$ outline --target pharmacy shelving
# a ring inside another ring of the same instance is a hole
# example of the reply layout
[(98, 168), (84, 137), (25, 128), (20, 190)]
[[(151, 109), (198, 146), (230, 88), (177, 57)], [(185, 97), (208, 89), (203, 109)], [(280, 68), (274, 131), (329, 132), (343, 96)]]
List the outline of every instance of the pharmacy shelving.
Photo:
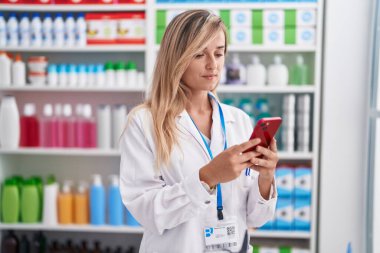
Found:
[(285, 93), (283, 94), (289, 93), (293, 94), (306, 93), (314, 93), (315, 89), (316, 88), (312, 85), (305, 85), (301, 86), (291, 85), (282, 87), (276, 86), (270, 87), (268, 86), (260, 87), (241, 85), (220, 85), (217, 90), (219, 94), (230, 93)]
[(2, 49), (10, 52), (22, 52), (26, 53), (26, 52), (30, 53), (34, 52), (39, 53), (45, 52), (62, 53), (80, 53), (103, 52), (105, 53), (110, 52), (145, 52), (147, 46), (143, 45), (89, 45), (84, 47), (65, 47), (61, 48), (57, 47), (34, 47), (36, 48), (30, 47), (6, 47)]
[[(229, 47), (228, 45), (228, 52), (231, 53), (245, 52), (256, 53), (274, 53), (272, 52), (281, 53), (311, 53), (316, 51), (316, 47), (314, 46), (296, 46), (292, 45), (276, 46), (272, 46), (250, 45), (242, 45), (238, 46), (234, 45), (230, 45)], [(154, 49), (159, 50), (160, 46), (156, 45)]]
[(78, 87), (74, 88), (66, 87), (58, 87), (36, 86), (31, 86), (17, 87), (13, 86), (9, 87), (5, 87), (0, 85), (0, 91), (7, 92), (77, 92), (84, 93), (82, 92), (97, 93), (101, 92), (110, 93), (145, 93), (146, 88), (140, 88), (124, 87), (126, 88), (118, 87), (106, 87), (108, 88), (100, 87)]
[[(198, 5), (193, 8), (202, 6), (203, 9), (218, 10), (242, 9), (304, 9), (317, 8), (319, 4), (315, 3), (306, 3), (296, 2), (292, 3), (269, 2), (265, 3), (222, 3), (224, 4), (216, 3), (206, 3)], [(176, 10), (189, 9), (189, 4), (181, 3), (165, 4), (167, 3), (156, 3), (156, 9), (163, 10)]]
[(96, 4), (88, 5), (78, 4), (74, 5), (68, 4), (57, 5), (47, 4), (0, 4), (0, 10), (5, 11), (30, 12), (81, 12), (100, 11), (105, 12), (103, 11), (109, 12), (118, 11), (116, 12), (123, 11), (146, 11), (146, 5), (142, 4)]

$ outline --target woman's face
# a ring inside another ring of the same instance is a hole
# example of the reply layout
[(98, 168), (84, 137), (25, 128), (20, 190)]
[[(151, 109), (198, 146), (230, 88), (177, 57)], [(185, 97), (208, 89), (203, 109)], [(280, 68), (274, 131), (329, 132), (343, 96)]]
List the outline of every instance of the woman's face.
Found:
[(209, 91), (214, 89), (219, 82), (222, 69), (223, 69), (225, 58), (225, 37), (223, 31), (220, 31), (216, 37), (207, 44), (204, 50), (196, 55), (192, 60), (190, 64), (183, 75), (181, 81), (190, 88), (192, 92), (201, 91)]

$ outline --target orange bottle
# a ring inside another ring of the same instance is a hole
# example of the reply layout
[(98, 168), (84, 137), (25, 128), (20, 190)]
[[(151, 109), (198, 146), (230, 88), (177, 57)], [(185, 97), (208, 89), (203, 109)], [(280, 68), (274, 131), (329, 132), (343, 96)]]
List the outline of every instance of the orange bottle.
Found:
[(74, 197), (74, 223), (77, 224), (88, 224), (89, 222), (89, 205), (88, 192), (87, 187), (85, 182), (80, 182), (79, 187), (78, 185), (78, 190)]
[(73, 207), (74, 203), (73, 199), (73, 195), (71, 191), (71, 187), (72, 183), (69, 181), (65, 181), (63, 186), (62, 191), (58, 196), (58, 223), (61, 224), (72, 224), (73, 222)]

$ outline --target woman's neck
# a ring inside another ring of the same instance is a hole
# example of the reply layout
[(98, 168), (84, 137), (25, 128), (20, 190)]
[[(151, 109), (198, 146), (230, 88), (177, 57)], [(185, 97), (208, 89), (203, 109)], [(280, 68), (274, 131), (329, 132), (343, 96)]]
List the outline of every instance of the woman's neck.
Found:
[(188, 102), (186, 106), (186, 110), (191, 114), (195, 113), (196, 114), (201, 114), (208, 113), (212, 111), (212, 107), (211, 103), (209, 99), (208, 92), (204, 91), (200, 91), (195, 93), (193, 92), (191, 93), (188, 98)]

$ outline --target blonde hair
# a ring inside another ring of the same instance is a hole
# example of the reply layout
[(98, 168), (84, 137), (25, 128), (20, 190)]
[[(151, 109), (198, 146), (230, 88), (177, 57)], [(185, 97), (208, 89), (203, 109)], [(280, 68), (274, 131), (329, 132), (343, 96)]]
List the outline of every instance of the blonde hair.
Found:
[(164, 34), (156, 61), (150, 93), (148, 99), (141, 105), (133, 110), (137, 110), (142, 107), (149, 109), (152, 115), (155, 141), (155, 146), (157, 151), (156, 164), (157, 168), (163, 164), (167, 164), (174, 146), (178, 143), (178, 130), (176, 126), (175, 118), (184, 110), (187, 103), (187, 95), (189, 91), (185, 85), (181, 83), (181, 78), (195, 55), (204, 50), (205, 45), (217, 36), (219, 31), (223, 31), (225, 36), (225, 53), (227, 49), (227, 38), (226, 29), (223, 23), (219, 17), (205, 10), (189, 10), (175, 17), (169, 24)]

